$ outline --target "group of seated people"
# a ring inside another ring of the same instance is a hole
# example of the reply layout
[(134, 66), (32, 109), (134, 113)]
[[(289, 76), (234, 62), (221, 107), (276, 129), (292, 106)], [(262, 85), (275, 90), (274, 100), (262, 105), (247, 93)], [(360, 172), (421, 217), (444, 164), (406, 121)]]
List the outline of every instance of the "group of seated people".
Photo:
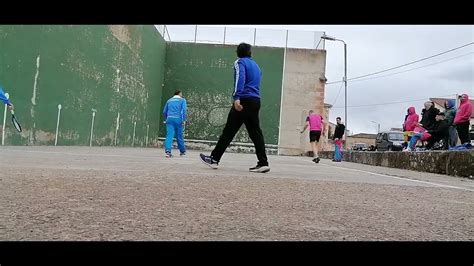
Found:
[[(417, 142), (420, 140), (425, 149), (433, 149), (435, 144), (442, 141), (442, 143), (438, 149), (448, 149), (449, 141), (449, 131), (450, 127), (449, 123), (445, 118), (445, 113), (441, 112), (436, 108), (435, 108), (433, 103), (427, 102), (422, 112), (422, 120), (418, 123), (418, 116), (415, 111), (415, 107), (409, 107), (407, 116), (405, 118), (404, 129), (405, 151), (411, 151), (415, 150)], [(427, 145), (424, 145), (425, 141)]]
[[(406, 151), (411, 151), (415, 150), (416, 145), (418, 141), (421, 141), (424, 148), (429, 150), (434, 148), (435, 144), (438, 143), (436, 149), (440, 149), (447, 150), (448, 148), (449, 130), (449, 126), (445, 119), (445, 115), (443, 112), (439, 112), (436, 116), (436, 122), (433, 127), (429, 130), (427, 130), (421, 126), (416, 126), (412, 132), (407, 134), (407, 141), (410, 140), (407, 144)], [(426, 145), (423, 145), (423, 142), (426, 142)]]

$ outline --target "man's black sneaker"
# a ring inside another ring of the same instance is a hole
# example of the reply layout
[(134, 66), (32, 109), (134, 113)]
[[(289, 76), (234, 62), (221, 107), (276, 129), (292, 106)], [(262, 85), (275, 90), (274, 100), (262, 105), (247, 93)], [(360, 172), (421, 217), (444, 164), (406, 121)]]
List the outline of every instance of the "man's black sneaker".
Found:
[(315, 157), (312, 161), (315, 163), (319, 163), (320, 162), (320, 158), (318, 156), (316, 159)]
[(257, 166), (249, 168), (249, 171), (252, 172), (265, 173), (270, 171), (270, 167), (268, 166), (263, 166), (257, 165)]
[(215, 160), (210, 156), (205, 155), (201, 153), (200, 156), (201, 161), (208, 166), (214, 169), (217, 169), (218, 167), (218, 162)]

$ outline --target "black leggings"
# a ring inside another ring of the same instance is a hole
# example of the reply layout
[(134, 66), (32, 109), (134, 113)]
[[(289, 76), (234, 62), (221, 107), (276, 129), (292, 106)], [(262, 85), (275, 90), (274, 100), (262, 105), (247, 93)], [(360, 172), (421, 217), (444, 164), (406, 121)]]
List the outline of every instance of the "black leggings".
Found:
[(470, 140), (469, 129), (470, 124), (468, 120), (467, 122), (461, 123), (457, 125), (456, 126), (456, 127), (461, 144), (470, 143), (471, 139)]

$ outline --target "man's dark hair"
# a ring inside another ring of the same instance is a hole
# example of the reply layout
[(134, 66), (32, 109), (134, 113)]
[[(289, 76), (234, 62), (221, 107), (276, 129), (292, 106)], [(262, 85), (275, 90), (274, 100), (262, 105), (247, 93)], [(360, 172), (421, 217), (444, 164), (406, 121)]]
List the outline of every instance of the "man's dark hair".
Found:
[(240, 43), (237, 48), (236, 53), (237, 51), (237, 55), (239, 58), (250, 57), (251, 57), (251, 45), (246, 43)]
[(182, 92), (180, 90), (176, 90), (174, 94), (174, 95), (178, 95)]
[(337, 117), (336, 120), (342, 120), (341, 117)]

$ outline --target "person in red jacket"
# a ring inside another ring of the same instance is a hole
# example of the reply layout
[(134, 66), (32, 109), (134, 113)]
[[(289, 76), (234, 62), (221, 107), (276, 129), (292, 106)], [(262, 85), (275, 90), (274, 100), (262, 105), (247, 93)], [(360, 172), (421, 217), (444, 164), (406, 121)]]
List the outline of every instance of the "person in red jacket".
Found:
[(462, 94), (460, 97), (460, 105), (454, 119), (453, 123), (456, 127), (461, 144), (463, 144), (470, 143), (471, 139), (469, 134), (470, 118), (472, 114), (472, 109), (473, 107), (471, 103), (467, 94)]
[(407, 111), (407, 115), (405, 116), (405, 120), (403, 125), (404, 135), (404, 141), (407, 143), (409, 140), (409, 136), (410, 138), (413, 134), (413, 131), (417, 125), (419, 120), (419, 117), (417, 113), (416, 115), (415, 107), (411, 106), (412, 107), (409, 107)]

